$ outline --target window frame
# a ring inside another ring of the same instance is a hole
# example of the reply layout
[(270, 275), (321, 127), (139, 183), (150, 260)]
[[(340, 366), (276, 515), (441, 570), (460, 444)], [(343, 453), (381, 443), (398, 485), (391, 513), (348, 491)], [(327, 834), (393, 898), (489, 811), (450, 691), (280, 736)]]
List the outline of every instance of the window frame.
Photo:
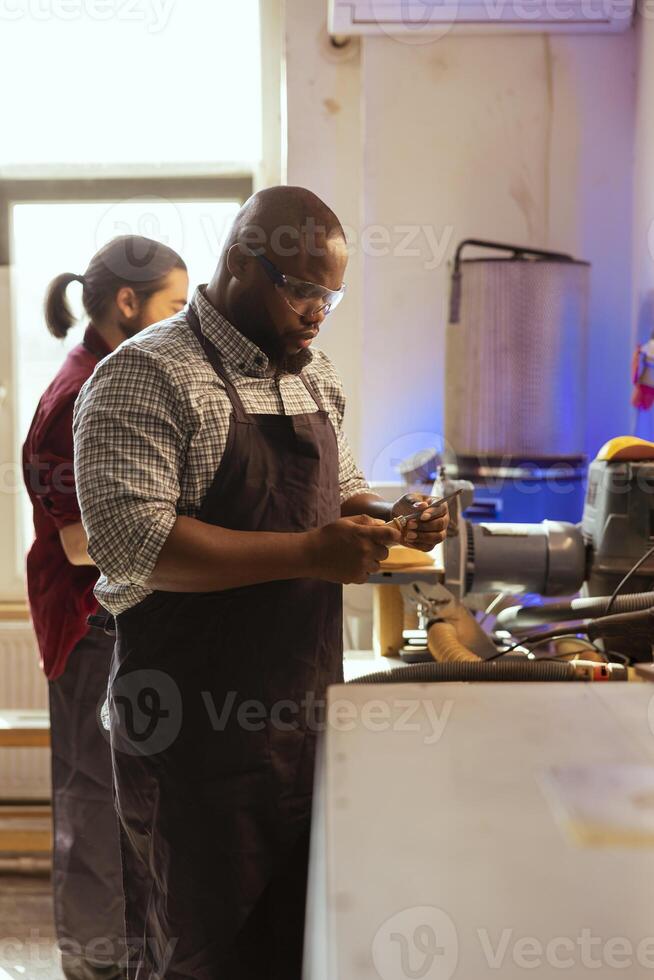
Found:
[(11, 228), (12, 207), (24, 203), (77, 203), (86, 201), (107, 202), (146, 199), (154, 196), (173, 201), (237, 201), (242, 205), (255, 190), (255, 177), (250, 173), (241, 172), (229, 175), (164, 177), (160, 176), (131, 176), (107, 178), (0, 179), (0, 323), (8, 328), (0, 331), (0, 445), (3, 451), (0, 466), (0, 526), (2, 530), (2, 546), (0, 550), (0, 602), (20, 602), (26, 600), (26, 591), (22, 543), (19, 488), (22, 484), (21, 445), (16, 427), (17, 413), (17, 369), (14, 319), (11, 292), (12, 255)]
[(0, 266), (11, 266), (11, 212), (14, 205), (26, 203), (77, 203), (87, 201), (108, 202), (124, 200), (146, 200), (154, 196), (163, 199), (185, 201), (218, 201), (237, 200), (243, 203), (253, 193), (254, 181), (251, 174), (242, 173), (229, 176), (140, 177), (41, 179), (10, 179), (0, 180)]

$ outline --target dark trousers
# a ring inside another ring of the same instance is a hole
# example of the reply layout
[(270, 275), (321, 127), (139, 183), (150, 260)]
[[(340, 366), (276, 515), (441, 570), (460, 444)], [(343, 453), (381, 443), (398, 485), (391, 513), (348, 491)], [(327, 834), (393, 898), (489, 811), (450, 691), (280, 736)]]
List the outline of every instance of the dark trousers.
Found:
[(307, 831), (296, 844), (288, 860), (280, 871), (270, 882), (238, 937), (235, 950), (224, 972), (225, 980), (302, 980), (304, 930), (309, 854), (309, 832)]
[(124, 906), (117, 816), (114, 809), (111, 758), (108, 734), (100, 724), (100, 710), (105, 698), (114, 638), (94, 629), (78, 643), (70, 655), (64, 675), (49, 684), (52, 755), (52, 787), (54, 832), (53, 881), (55, 926), (62, 957), (62, 967), (67, 980), (110, 980), (124, 976), (125, 945)]

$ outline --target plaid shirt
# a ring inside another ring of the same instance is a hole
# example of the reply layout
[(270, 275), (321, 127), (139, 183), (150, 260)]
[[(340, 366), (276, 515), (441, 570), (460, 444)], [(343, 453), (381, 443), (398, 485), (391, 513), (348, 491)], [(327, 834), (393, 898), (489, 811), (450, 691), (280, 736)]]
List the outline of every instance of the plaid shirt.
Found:
[[(94, 592), (101, 604), (115, 614), (132, 607), (152, 591), (144, 587), (178, 515), (197, 517), (224, 453), (232, 408), (222, 382), (216, 375), (181, 312), (131, 338), (100, 363), (81, 391), (74, 409), (75, 477), (83, 523), (89, 539), (88, 552), (102, 573)], [(317, 411), (317, 407), (299, 377), (288, 375), (277, 378), (267, 376), (268, 358), (212, 307), (198, 288), (192, 300), (204, 333), (218, 347), (227, 373), (249, 413), (288, 415)], [(339, 439), (341, 500), (370, 489), (355, 463), (342, 427), (345, 400), (340, 380), (326, 354), (315, 350), (305, 373), (320, 392)]]

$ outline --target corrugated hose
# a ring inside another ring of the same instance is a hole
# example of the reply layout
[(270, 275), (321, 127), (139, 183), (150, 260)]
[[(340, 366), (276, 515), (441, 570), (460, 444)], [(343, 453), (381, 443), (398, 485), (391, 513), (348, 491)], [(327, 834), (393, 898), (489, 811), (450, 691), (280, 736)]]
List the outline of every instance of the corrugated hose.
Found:
[(488, 662), (481, 660), (473, 662), (423, 663), (374, 673), (352, 680), (350, 684), (432, 683), (443, 682), (552, 682), (575, 681), (576, 673), (574, 666), (566, 662), (559, 663), (548, 661), (528, 660), (521, 658), (506, 658), (508, 659)]

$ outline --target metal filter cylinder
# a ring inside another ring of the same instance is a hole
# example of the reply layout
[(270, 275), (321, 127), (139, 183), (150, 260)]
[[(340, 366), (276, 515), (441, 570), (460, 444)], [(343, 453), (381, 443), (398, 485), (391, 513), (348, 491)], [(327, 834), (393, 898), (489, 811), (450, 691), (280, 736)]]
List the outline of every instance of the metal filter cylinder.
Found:
[[(590, 265), (561, 254), (471, 240), (460, 244), (454, 264), (449, 322), (447, 333), (445, 434), (449, 450), (459, 457), (483, 458), (489, 456), (537, 458), (583, 455), (586, 401), (586, 356)], [(462, 249), (469, 245), (513, 252), (510, 256), (461, 260)]]

